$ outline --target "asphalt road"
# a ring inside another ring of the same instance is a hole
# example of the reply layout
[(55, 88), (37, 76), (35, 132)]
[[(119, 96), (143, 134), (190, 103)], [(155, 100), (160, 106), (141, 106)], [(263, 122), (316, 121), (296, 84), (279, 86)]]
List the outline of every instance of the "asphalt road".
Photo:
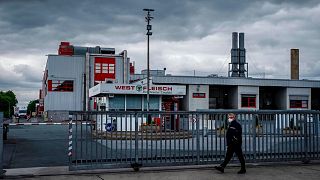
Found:
[(60, 166), (64, 166), (68, 165), (67, 146), (68, 148), (68, 125), (32, 125), (28, 126), (10, 126), (8, 137), (8, 141), (4, 141), (4, 168), (18, 168), (29, 167)]

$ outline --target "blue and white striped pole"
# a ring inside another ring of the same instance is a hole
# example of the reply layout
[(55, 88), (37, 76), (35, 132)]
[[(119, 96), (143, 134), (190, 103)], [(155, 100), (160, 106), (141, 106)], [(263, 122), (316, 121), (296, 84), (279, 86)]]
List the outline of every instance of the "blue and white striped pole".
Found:
[(68, 153), (69, 158), (71, 161), (72, 153), (72, 118), (69, 122), (69, 138)]

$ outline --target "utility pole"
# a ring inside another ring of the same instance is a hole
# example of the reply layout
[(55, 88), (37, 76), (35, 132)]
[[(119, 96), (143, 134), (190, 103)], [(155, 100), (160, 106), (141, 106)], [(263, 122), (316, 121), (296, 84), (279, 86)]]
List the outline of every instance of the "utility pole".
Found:
[(147, 12), (146, 18), (145, 16), (145, 20), (147, 23), (147, 27), (146, 25), (147, 30), (147, 34), (146, 32), (147, 38), (147, 112), (149, 112), (150, 102), (149, 104), (150, 100), (150, 95), (149, 97), (150, 93), (149, 91), (150, 87), (150, 72), (149, 55), (149, 38), (152, 34), (151, 29), (152, 29), (152, 25), (150, 25), (150, 22), (153, 18), (150, 13), (151, 12), (155, 10), (153, 9), (144, 9), (142, 10)]

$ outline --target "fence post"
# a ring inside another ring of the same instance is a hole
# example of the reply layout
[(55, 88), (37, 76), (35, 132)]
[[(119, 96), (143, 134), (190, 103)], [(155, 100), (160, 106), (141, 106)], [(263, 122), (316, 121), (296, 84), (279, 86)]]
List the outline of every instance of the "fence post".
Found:
[(303, 163), (309, 163), (308, 152), (308, 129), (307, 129), (308, 127), (307, 122), (308, 124), (307, 119), (307, 114), (303, 114), (304, 130), (304, 144), (305, 156), (303, 160)]
[(197, 164), (200, 164), (200, 134), (199, 130), (200, 132), (200, 126), (199, 128), (200, 124), (200, 119), (198, 114), (196, 114), (196, 137), (197, 153)]
[(3, 169), (3, 112), (0, 112), (0, 177), (2, 178), (4, 175), (6, 171), (4, 170)]

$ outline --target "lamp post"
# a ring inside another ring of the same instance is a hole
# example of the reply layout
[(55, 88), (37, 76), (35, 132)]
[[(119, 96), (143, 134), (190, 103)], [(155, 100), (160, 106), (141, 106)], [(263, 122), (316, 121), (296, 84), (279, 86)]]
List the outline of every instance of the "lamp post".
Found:
[(149, 36), (153, 35), (152, 34), (151, 29), (152, 29), (152, 25), (150, 25), (150, 22), (153, 18), (150, 13), (151, 12), (155, 10), (153, 9), (144, 9), (142, 10), (147, 12), (146, 18), (145, 16), (145, 20), (147, 23), (147, 27), (146, 25), (147, 30), (147, 34), (146, 32), (147, 38), (147, 111), (149, 112), (150, 103), (149, 102), (150, 98), (149, 94), (150, 94), (149, 90), (150, 86), (150, 74), (149, 57)]

